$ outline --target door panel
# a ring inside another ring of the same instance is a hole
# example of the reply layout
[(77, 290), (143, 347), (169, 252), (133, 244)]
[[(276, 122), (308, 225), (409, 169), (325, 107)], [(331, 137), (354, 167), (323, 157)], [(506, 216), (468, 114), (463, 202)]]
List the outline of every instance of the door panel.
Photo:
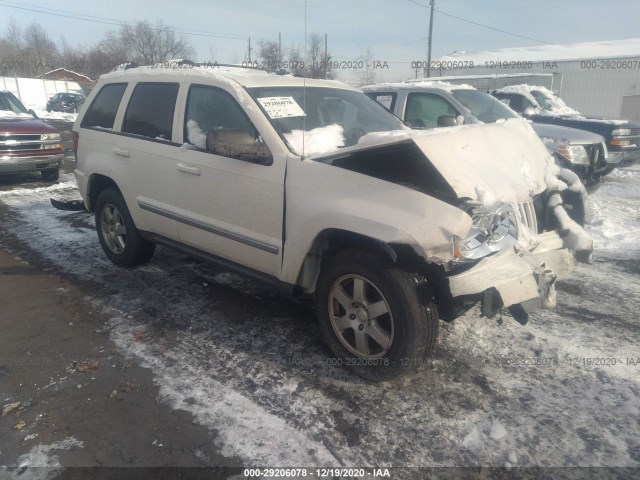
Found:
[(212, 139), (210, 133), (223, 131), (248, 132), (255, 141), (261, 141), (257, 132), (233, 97), (225, 91), (218, 88), (194, 85), (190, 87), (185, 113), (185, 140), (193, 145), (193, 149), (181, 148), (178, 152), (176, 169), (179, 173), (178, 192), (176, 203), (179, 238), (181, 242), (270, 275), (279, 276), (281, 268), (283, 210), (284, 195), (284, 158), (275, 159), (271, 165), (262, 165), (231, 157), (214, 154), (207, 150), (207, 139)]
[(131, 166), (132, 177), (130, 181), (135, 197), (128, 200), (130, 209), (134, 209), (139, 223), (138, 228), (153, 232), (174, 239), (178, 239), (178, 229), (174, 218), (178, 175), (176, 168), (176, 157), (179, 147), (172, 142), (175, 108), (179, 85), (175, 83), (138, 83), (132, 93), (122, 123), (122, 134), (117, 136), (117, 142), (111, 153), (122, 161), (129, 162)]

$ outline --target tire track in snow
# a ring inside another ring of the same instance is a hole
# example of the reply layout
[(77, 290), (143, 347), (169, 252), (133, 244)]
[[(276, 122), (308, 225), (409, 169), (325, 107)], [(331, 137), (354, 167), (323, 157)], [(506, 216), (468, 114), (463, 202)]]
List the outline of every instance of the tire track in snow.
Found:
[[(47, 190), (18, 196), (4, 195), (0, 199), (11, 208), (4, 235), (13, 235), (44, 260), (90, 286), (112, 317), (111, 334), (123, 351), (152, 369), (163, 400), (173, 407), (190, 411), (198, 421), (217, 431), (222, 451), (241, 457), (251, 466), (262, 460), (274, 465), (325, 464), (355, 466), (454, 466), (503, 465), (515, 458), (518, 465), (638, 465), (638, 424), (637, 382), (603, 368), (509, 368), (493, 365), (499, 356), (522, 357), (574, 355), (569, 341), (577, 339), (591, 346), (610, 347), (625, 338), (638, 345), (638, 333), (632, 330), (633, 322), (618, 321), (616, 331), (601, 339), (605, 323), (572, 318), (563, 305), (597, 311), (608, 308), (591, 297), (594, 291), (614, 295), (620, 319), (638, 311), (632, 297), (635, 277), (607, 266), (582, 267), (566, 285), (570, 291), (559, 292), (560, 310), (534, 314), (531, 323), (523, 328), (506, 318), (504, 326), (473, 315), (444, 327), (434, 360), (404, 379), (378, 385), (366, 383), (341, 368), (326, 365), (329, 353), (320, 341), (312, 313), (305, 307), (276, 297), (250, 282), (160, 248), (150, 265), (125, 273), (105, 260), (89, 217), (50, 209)], [(606, 272), (624, 286), (620, 290), (606, 282)], [(504, 436), (496, 434), (495, 424), (505, 427)], [(134, 341), (140, 330), (146, 334), (143, 342)]]

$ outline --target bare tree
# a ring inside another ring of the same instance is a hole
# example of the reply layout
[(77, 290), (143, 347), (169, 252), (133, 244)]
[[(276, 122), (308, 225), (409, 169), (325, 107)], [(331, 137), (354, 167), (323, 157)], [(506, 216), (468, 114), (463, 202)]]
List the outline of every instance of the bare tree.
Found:
[(10, 20), (4, 35), (0, 40), (0, 59), (3, 67), (2, 74), (9, 75), (34, 77), (54, 68), (57, 60), (58, 50), (55, 42), (51, 40), (44, 28), (39, 23), (33, 23), (23, 30), (15, 20)]
[(258, 44), (258, 55), (260, 59), (260, 66), (264, 65), (266, 71), (275, 72), (280, 70), (284, 67), (278, 42), (267, 40), (260, 40)]
[(325, 51), (324, 37), (322, 35), (315, 33), (309, 34), (307, 52), (306, 71), (307, 76), (311, 78), (333, 78), (333, 73), (331, 70), (331, 54)]
[(358, 79), (361, 86), (374, 84), (377, 83), (378, 76), (375, 72), (373, 68), (373, 54), (369, 46), (366, 49), (362, 51), (360, 56), (358, 57), (358, 61), (361, 61), (364, 67), (363, 69), (358, 72)]
[(154, 27), (147, 21), (139, 21), (132, 25), (123, 24), (117, 32), (112, 31), (108, 32), (106, 38), (101, 42), (100, 47), (110, 58), (114, 65), (128, 61), (136, 62), (142, 64), (152, 64), (164, 62), (174, 59), (191, 57), (194, 52), (188, 41), (184, 36), (177, 34), (173, 28), (164, 24), (159, 20)]
[(32, 77), (43, 74), (55, 68), (58, 52), (56, 44), (50, 38), (42, 25), (38, 23), (32, 23), (25, 29), (24, 36), (25, 54), (23, 55), (28, 61), (27, 70)]
[(298, 47), (293, 46), (289, 49), (289, 53), (287, 58), (288, 62), (288, 70), (292, 75), (301, 77), (305, 75), (305, 61), (303, 57), (302, 49)]

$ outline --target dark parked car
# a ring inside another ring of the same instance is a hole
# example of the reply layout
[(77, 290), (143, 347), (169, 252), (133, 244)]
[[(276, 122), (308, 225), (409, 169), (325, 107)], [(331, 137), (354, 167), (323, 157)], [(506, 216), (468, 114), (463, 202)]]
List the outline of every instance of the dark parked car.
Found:
[(16, 96), (7, 91), (0, 91), (0, 175), (33, 172), (39, 171), (45, 181), (57, 181), (59, 177), (59, 168), (64, 155), (60, 133), (53, 127), (36, 118), (32, 111), (28, 111)]
[[(490, 92), (497, 98), (508, 104), (513, 110), (535, 122), (575, 128), (589, 131), (600, 134), (606, 139), (610, 163), (634, 163), (640, 160), (640, 124), (624, 120), (590, 116), (585, 116), (569, 107), (551, 91), (543, 87), (524, 85), (512, 85)], [(606, 173), (610, 172), (615, 167), (611, 166)]]
[(57, 93), (48, 100), (46, 107), (47, 112), (55, 111), (62, 112), (77, 113), (84, 103), (86, 99), (83, 95), (75, 93)]
[[(455, 85), (437, 81), (411, 83), (385, 84), (362, 87), (365, 93), (384, 105), (407, 123), (414, 128), (430, 128), (482, 122), (493, 123), (519, 117), (516, 113), (490, 95), (465, 85)], [(560, 165), (574, 171), (588, 189), (593, 190), (600, 184), (601, 177), (612, 170), (616, 166), (608, 163), (607, 150), (603, 136), (587, 131), (545, 124), (533, 123), (532, 127), (541, 139), (550, 153), (554, 155)]]

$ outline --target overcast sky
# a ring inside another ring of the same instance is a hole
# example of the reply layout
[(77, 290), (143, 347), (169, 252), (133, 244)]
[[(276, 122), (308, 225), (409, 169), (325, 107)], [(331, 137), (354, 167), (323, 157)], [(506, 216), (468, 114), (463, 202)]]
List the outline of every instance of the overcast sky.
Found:
[[(33, 21), (41, 23), (55, 41), (63, 37), (72, 44), (86, 46), (97, 43), (107, 31), (118, 27), (103, 22), (162, 21), (178, 29), (205, 34), (187, 36), (197, 52), (197, 61), (240, 62), (246, 58), (248, 37), (256, 48), (260, 39), (277, 40), (280, 31), (284, 48), (304, 46), (305, 32), (327, 33), (329, 50), (335, 59), (344, 60), (358, 57), (365, 48), (370, 48), (376, 61), (387, 62), (390, 68), (378, 70), (382, 80), (395, 81), (412, 76), (411, 61), (426, 59), (429, 9), (417, 4), (428, 5), (429, 0), (297, 0), (161, 0), (145, 1), (123, 0), (94, 1), (56, 0), (55, 4), (39, 0), (14, 1), (0, 0), (0, 28), (4, 28), (11, 17), (24, 27)], [(610, 40), (640, 37), (640, 0), (481, 0), (436, 0), (433, 36), (433, 60), (456, 50), (475, 51), (497, 48)], [(491, 27), (529, 38), (514, 36), (453, 18), (445, 13)], [(349, 79), (348, 70), (340, 70), (337, 78)], [(60, 15), (80, 17), (85, 19), (68, 18)]]

